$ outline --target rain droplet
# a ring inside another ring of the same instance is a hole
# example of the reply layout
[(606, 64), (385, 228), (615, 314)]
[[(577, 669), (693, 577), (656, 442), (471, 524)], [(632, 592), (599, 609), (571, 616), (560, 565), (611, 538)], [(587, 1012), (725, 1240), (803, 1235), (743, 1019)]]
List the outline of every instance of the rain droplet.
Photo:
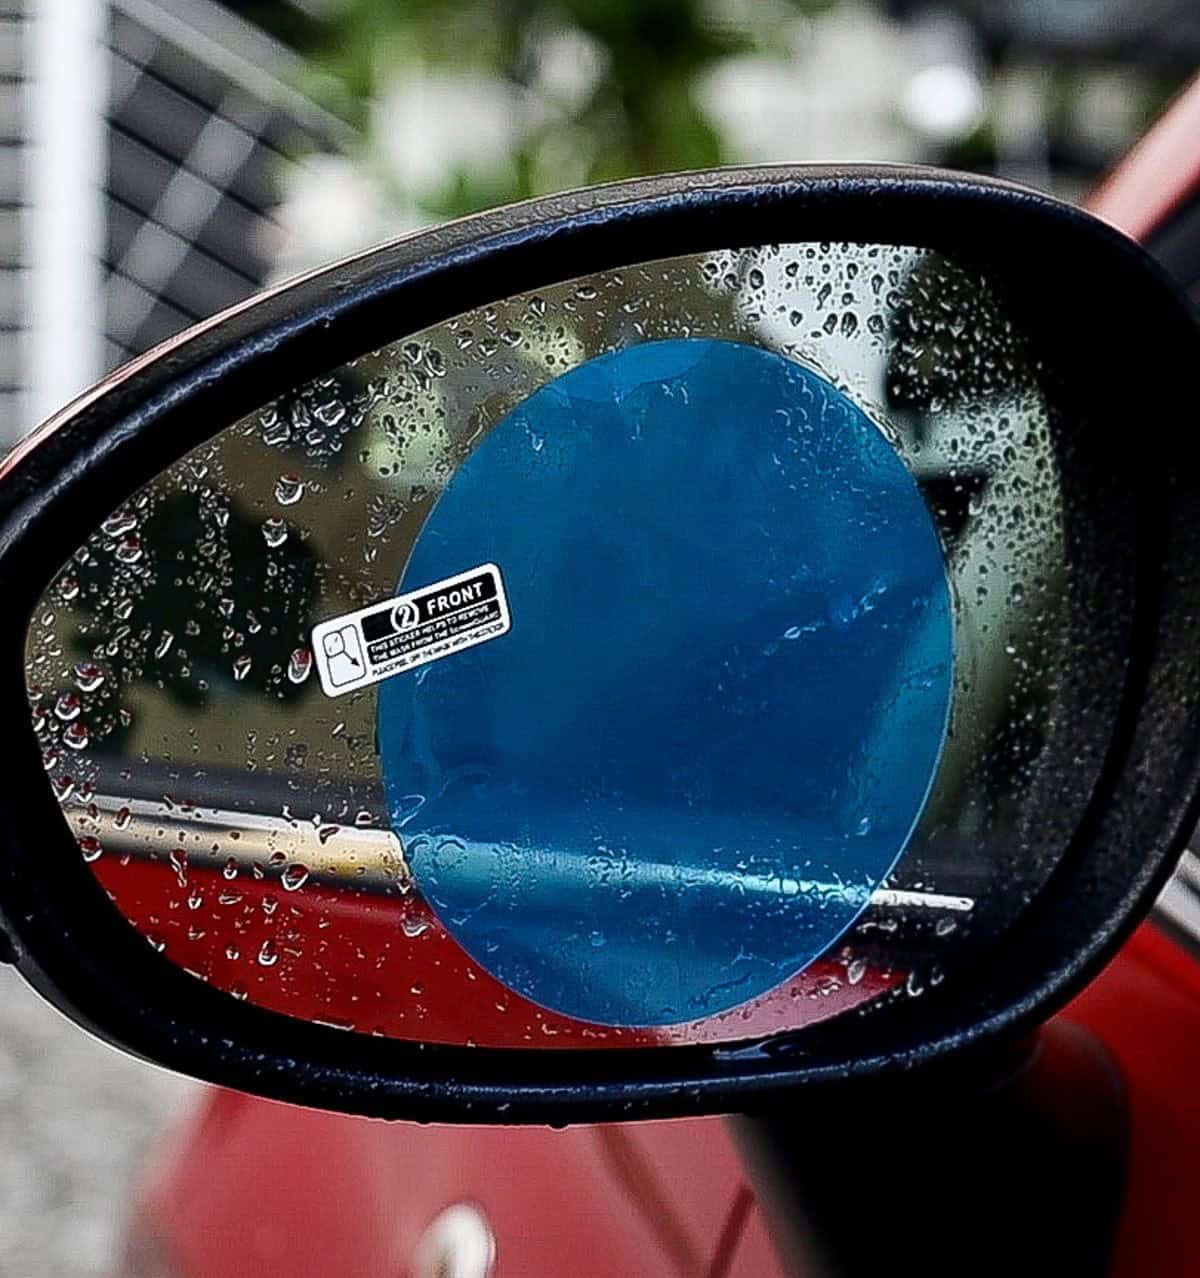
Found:
[(294, 684), (301, 684), (308, 678), (312, 667), (312, 655), (309, 649), (302, 647), (293, 650), (289, 660), (287, 672), (289, 680)]
[(401, 925), (403, 933), (408, 939), (416, 939), (428, 931), (430, 925), (427, 920), (419, 918), (412, 918), (404, 917)]
[(160, 659), (166, 656), (172, 647), (174, 640), (174, 636), (172, 632), (165, 629), (162, 633), (154, 651), (155, 657)]
[(63, 577), (60, 583), (60, 592), (63, 600), (68, 601), (75, 599), (79, 593), (79, 584), (76, 578), (72, 576)]
[(99, 858), (103, 850), (100, 840), (94, 836), (85, 835), (78, 838), (78, 844), (84, 861), (93, 862)]
[(862, 980), (866, 971), (866, 960), (859, 958), (850, 962), (846, 969), (846, 976), (847, 982), (851, 985), (858, 985)]
[(292, 892), (301, 889), (309, 877), (309, 869), (300, 863), (293, 863), (284, 870), (280, 882), (284, 890)]
[(235, 659), (232, 666), (234, 679), (239, 682), (243, 680), (250, 671), (252, 660), (249, 655), (243, 654)]
[(113, 821), (114, 828), (121, 830), (125, 829), (129, 825), (131, 818), (131, 811), (129, 807), (123, 806), (114, 814)]
[(290, 438), (290, 425), (279, 417), (265, 425), (262, 438), (268, 446), (277, 447), (286, 444)]
[(238, 872), (238, 862), (234, 857), (228, 857), (222, 871), (223, 877), (227, 880), (231, 880), (236, 879)]
[(141, 540), (135, 535), (131, 534), (123, 539), (117, 546), (114, 552), (116, 558), (121, 562), (127, 564), (135, 564), (142, 558), (143, 548)]
[(92, 692), (102, 684), (105, 676), (103, 668), (96, 663), (84, 661), (77, 663), (74, 669), (77, 685), (85, 693)]
[(63, 743), (73, 750), (79, 751), (84, 749), (89, 745), (90, 735), (86, 726), (78, 722), (73, 722), (67, 726), (63, 733), (62, 738)]
[(274, 494), (276, 499), (280, 505), (288, 506), (296, 503), (304, 496), (304, 484), (301, 478), (294, 474), (289, 473), (280, 476), (275, 485)]
[(331, 837), (338, 833), (339, 826), (332, 824), (319, 828), (318, 835), (319, 841), (322, 845), (326, 844)]
[(270, 967), (275, 965), (278, 960), (278, 953), (272, 940), (268, 938), (264, 940), (257, 954), (257, 962), (264, 967)]
[(66, 723), (78, 717), (82, 706), (81, 700), (77, 693), (70, 690), (60, 695), (55, 704), (55, 716)]
[(421, 809), (425, 805), (426, 797), (421, 794), (411, 794), (402, 797), (394, 804), (392, 813), (393, 821), (396, 826), (402, 826), (408, 823)]
[(110, 515), (101, 525), (101, 529), (104, 534), (114, 538), (122, 536), (132, 531), (137, 525), (136, 516), (131, 512), (123, 510)]
[(184, 886), (187, 881), (188, 857), (187, 852), (181, 848), (174, 848), (169, 855), (169, 862), (176, 874), (180, 886)]
[(288, 525), (284, 520), (276, 518), (269, 518), (262, 524), (262, 534), (268, 546), (272, 548), (279, 548), (288, 538)]

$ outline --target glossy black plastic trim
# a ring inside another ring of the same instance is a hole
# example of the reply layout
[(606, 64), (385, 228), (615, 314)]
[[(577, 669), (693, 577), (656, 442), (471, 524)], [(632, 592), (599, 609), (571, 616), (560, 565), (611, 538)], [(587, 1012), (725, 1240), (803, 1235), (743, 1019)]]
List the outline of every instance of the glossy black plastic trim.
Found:
[[(755, 1108), (798, 1084), (836, 1084), (909, 1070), (960, 1052), (970, 1057), (1045, 1018), (1094, 974), (1150, 906), (1193, 824), (1200, 763), (1200, 664), (1194, 657), (1200, 598), (1200, 477), (1179, 412), (1190, 409), (1198, 335), (1184, 306), (1143, 251), (1112, 229), (1071, 207), (1007, 184), (921, 168), (769, 168), (648, 179), (520, 205), (413, 236), (296, 282), (206, 323), (118, 373), (43, 429), (6, 462), (0, 482), (0, 585), (10, 622), (0, 637), (0, 710), (9, 735), (0, 777), (0, 912), (20, 971), (66, 1013), (119, 1047), (209, 1081), (292, 1102), (383, 1117), (498, 1122), (622, 1119)], [(678, 254), (803, 239), (922, 245), (980, 265), (1003, 282), (1066, 382), (1089, 400), (1083, 426), (1114, 447), (1124, 431), (1129, 467), (1116, 476), (1129, 510), (1114, 511), (1113, 540), (1137, 533), (1127, 552), (1136, 586), (1120, 691), (1120, 729), (1106, 747), (1103, 778), (1087, 816), (1051, 881), (988, 960), (917, 1000), (757, 1044), (612, 1051), (473, 1049), (389, 1041), (307, 1024), (240, 1002), (193, 979), (154, 951), (116, 911), (80, 857), (43, 771), (26, 704), (23, 662), (26, 629), (33, 607), (56, 571), (105, 515), (172, 461), (289, 386), (402, 336), (485, 302), (590, 272)]]

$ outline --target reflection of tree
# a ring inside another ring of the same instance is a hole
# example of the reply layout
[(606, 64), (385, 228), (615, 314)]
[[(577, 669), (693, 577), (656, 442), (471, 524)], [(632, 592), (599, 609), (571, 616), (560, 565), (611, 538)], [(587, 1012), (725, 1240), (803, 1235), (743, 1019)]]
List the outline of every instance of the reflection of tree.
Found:
[[(74, 636), (72, 647), (79, 658), (101, 654), (117, 677), (104, 688), (109, 697), (130, 680), (162, 689), (180, 709), (199, 711), (207, 706), (213, 694), (294, 699), (307, 690), (286, 677), (289, 658), (306, 633), (315, 596), (316, 561), (311, 549), (292, 536), (276, 547), (268, 545), (262, 524), (244, 515), (233, 503), (217, 509), (213, 501), (193, 492), (175, 491), (161, 498), (141, 522), (139, 536), (151, 566), (138, 575), (136, 588), (125, 593), (113, 586), (121, 578), (109, 553), (93, 541), (96, 553), (79, 569), (80, 599), (102, 601)], [(117, 748), (133, 724), (128, 714), (105, 734), (105, 750)], [(243, 674), (238, 659), (251, 658)]]
[[(321, 18), (283, 32), (307, 54), (305, 90), (362, 126), (365, 141), (362, 171), (380, 179), (385, 203), (419, 221), (448, 217), (569, 187), (651, 173), (713, 166), (732, 160), (696, 91), (706, 75), (727, 58), (754, 52), (785, 57), (792, 27), (806, 16), (834, 9), (837, 0), (781, 0), (777, 3), (717, 7), (703, 0), (456, 0), (347, 0), (322, 9)], [(280, 5), (258, 10), (265, 24), (279, 26)]]

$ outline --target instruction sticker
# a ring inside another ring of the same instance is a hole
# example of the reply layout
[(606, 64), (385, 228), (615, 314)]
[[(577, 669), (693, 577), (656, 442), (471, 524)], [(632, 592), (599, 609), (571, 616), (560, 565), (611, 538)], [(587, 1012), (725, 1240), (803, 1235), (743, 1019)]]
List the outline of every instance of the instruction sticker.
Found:
[(336, 697), (504, 635), (510, 628), (510, 616), (500, 571), (495, 564), (485, 564), (471, 570), (343, 616), (319, 623), (312, 632), (312, 647), (323, 689), (328, 697)]

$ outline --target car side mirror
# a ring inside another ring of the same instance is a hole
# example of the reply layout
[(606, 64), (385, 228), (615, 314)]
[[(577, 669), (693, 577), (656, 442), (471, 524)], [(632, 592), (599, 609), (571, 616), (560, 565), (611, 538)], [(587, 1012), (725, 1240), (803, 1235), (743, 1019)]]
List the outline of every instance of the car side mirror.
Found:
[(117, 371), (12, 454), (0, 480), (0, 579), (10, 614), (0, 694), (10, 732), (0, 808), (0, 919), (12, 961), (59, 1009), (120, 1047), (197, 1077), (283, 1100), (384, 1117), (552, 1122), (741, 1109), (785, 1087), (892, 1073), (1014, 1037), (1047, 1015), (1096, 970), (1151, 903), (1191, 827), (1197, 786), (1199, 490), (1184, 423), (1198, 341), (1187, 309), (1139, 247), (1084, 213), (1013, 185), (922, 169), (760, 168), (650, 179), (523, 204), (415, 235), (264, 294)]

